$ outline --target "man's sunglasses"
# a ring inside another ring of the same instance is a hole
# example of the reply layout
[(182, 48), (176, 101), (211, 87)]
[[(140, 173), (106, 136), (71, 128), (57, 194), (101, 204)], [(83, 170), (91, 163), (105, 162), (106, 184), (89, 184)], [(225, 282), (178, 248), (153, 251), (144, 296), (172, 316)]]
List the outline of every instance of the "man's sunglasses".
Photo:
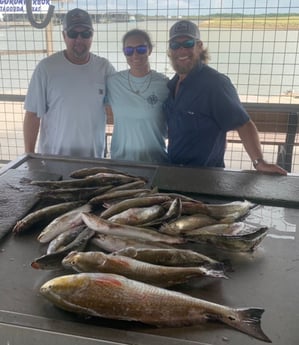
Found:
[(142, 55), (148, 52), (148, 46), (146, 45), (140, 45), (135, 47), (130, 46), (123, 48), (123, 51), (126, 56), (132, 56), (134, 53), (134, 51), (138, 52), (136, 53)]
[(73, 39), (77, 39), (79, 35), (80, 35), (82, 39), (88, 39), (92, 37), (93, 33), (92, 31), (88, 30), (80, 32), (74, 31), (67, 31), (67, 34), (68, 38)]
[(169, 48), (173, 50), (177, 50), (182, 47), (185, 48), (193, 48), (195, 44), (196, 41), (194, 39), (190, 39), (181, 42), (175, 41), (170, 41), (169, 44)]

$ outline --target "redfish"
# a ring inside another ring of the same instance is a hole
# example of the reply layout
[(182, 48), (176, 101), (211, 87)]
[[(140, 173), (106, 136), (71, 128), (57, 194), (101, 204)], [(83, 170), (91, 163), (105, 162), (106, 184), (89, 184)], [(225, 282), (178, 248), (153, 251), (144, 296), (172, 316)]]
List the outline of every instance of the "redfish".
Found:
[(136, 260), (132, 258), (119, 255), (111, 255), (93, 251), (88, 252), (72, 251), (62, 261), (63, 266), (67, 268), (72, 268), (76, 271), (81, 272), (95, 272), (120, 274), (129, 278), (148, 283), (162, 287), (167, 287), (179, 284), (185, 283), (192, 278), (214, 277), (215, 278), (226, 278), (222, 270), (216, 270), (198, 266), (196, 267), (174, 267), (152, 264)]
[(119, 275), (96, 273), (77, 273), (79, 274), (61, 276), (50, 280), (41, 286), (40, 293), (59, 308), (72, 312), (111, 319), (131, 321), (136, 321), (161, 327), (179, 327), (195, 325), (209, 321), (218, 321), (265, 342), (271, 342), (261, 328), (261, 319), (264, 309), (258, 308), (233, 308), (192, 297), (186, 294), (157, 287), (129, 279)]
[(207, 256), (191, 250), (186, 249), (168, 248), (145, 248), (129, 247), (129, 246), (120, 250), (113, 252), (112, 255), (120, 255), (130, 257), (142, 261), (157, 265), (184, 267), (203, 266), (208, 268), (217, 269), (222, 269), (223, 271), (224, 265), (220, 262), (215, 260)]

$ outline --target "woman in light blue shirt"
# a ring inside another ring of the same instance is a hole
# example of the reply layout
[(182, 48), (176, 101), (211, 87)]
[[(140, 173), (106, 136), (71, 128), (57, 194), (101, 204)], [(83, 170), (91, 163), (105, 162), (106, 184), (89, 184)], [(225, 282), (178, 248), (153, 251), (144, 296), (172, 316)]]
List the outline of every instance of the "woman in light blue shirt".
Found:
[(124, 36), (122, 41), (123, 45), (123, 51), (130, 69), (121, 71), (109, 77), (107, 83), (107, 101), (113, 113), (114, 123), (111, 146), (111, 159), (126, 160), (153, 163), (162, 163), (167, 162), (166, 143), (167, 127), (165, 117), (162, 110), (162, 105), (168, 94), (167, 84), (168, 78), (150, 68), (149, 57), (151, 55), (153, 47), (150, 37), (144, 30), (134, 29), (127, 32)]

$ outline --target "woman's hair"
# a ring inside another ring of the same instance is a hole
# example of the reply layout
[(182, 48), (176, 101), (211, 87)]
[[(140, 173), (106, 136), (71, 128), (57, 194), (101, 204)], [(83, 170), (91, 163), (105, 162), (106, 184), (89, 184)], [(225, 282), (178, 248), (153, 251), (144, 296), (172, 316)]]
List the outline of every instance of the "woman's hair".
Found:
[(152, 50), (153, 46), (151, 39), (149, 35), (146, 31), (138, 29), (133, 29), (129, 31), (123, 36), (122, 41), (123, 47), (125, 47), (125, 43), (128, 38), (134, 36), (141, 36), (146, 42), (149, 48), (149, 50)]

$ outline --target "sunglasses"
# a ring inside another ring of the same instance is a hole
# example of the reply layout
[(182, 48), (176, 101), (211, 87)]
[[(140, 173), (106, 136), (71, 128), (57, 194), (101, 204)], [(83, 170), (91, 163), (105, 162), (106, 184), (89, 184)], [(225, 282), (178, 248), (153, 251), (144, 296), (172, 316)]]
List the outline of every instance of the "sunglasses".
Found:
[(134, 51), (138, 52), (136, 53), (142, 55), (148, 52), (148, 46), (146, 45), (140, 45), (135, 47), (130, 46), (123, 48), (123, 51), (126, 56), (132, 56), (134, 53)]
[(193, 39), (188, 39), (190, 40), (181, 41), (183, 42), (173, 41), (169, 42), (169, 48), (173, 50), (177, 50), (182, 47), (185, 48), (193, 48), (195, 44), (196, 41)]
[(93, 33), (92, 31), (88, 30), (80, 32), (74, 31), (67, 31), (67, 34), (68, 38), (73, 39), (77, 39), (79, 35), (80, 35), (82, 39), (88, 39), (92, 37)]

